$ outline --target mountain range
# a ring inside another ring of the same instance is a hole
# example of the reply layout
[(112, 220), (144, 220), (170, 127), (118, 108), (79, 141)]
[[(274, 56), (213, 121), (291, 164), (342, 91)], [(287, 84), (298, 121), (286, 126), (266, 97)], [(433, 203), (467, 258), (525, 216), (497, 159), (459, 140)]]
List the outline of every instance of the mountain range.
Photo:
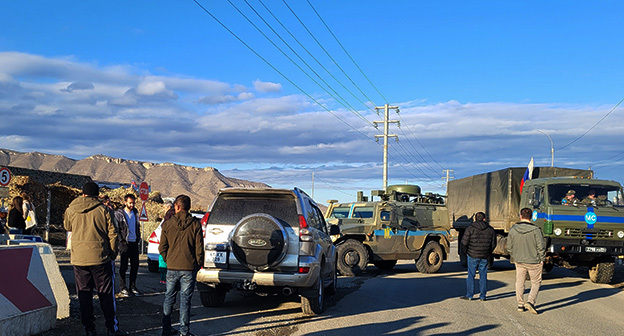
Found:
[(191, 197), (194, 208), (206, 209), (220, 188), (231, 187), (270, 187), (263, 183), (226, 177), (213, 167), (199, 168), (169, 163), (153, 163), (109, 157), (104, 155), (95, 155), (79, 160), (72, 159), (61, 155), (48, 154), (37, 152), (19, 152), (7, 149), (0, 149), (0, 165), (88, 176), (101, 184), (123, 184), (127, 185), (134, 181), (138, 184), (144, 181), (148, 183), (152, 191), (159, 191), (163, 197), (174, 197), (180, 194), (186, 194)]

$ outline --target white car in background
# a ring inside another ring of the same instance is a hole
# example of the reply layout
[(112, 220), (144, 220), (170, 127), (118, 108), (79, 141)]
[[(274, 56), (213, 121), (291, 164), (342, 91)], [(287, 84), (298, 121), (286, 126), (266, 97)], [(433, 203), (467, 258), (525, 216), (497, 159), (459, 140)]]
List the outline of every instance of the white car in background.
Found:
[[(161, 221), (157, 228), (152, 232), (148, 239), (147, 256), (148, 271), (152, 272), (159, 272), (159, 249), (160, 237), (162, 229), (162, 225), (163, 221)], [(201, 220), (204, 216), (205, 212), (191, 212), (192, 216)], [(203, 230), (203, 224), (202, 227)]]

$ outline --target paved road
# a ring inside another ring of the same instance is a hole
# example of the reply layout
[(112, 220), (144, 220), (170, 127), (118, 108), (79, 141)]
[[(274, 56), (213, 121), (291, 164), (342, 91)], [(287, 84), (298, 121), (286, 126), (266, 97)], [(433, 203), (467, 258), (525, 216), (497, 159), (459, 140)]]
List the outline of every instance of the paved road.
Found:
[[(228, 295), (224, 308), (202, 308), (197, 292), (193, 300), (192, 331), (198, 335), (439, 335), (462, 335), (471, 334), (494, 335), (592, 335), (596, 334), (615, 335), (624, 330), (624, 292), (616, 286), (590, 283), (585, 272), (557, 268), (544, 278), (537, 305), (540, 315), (517, 312), (514, 294), (514, 268), (507, 260), (495, 261), (495, 270), (489, 273), (489, 301), (460, 301), (458, 297), (464, 293), (466, 272), (454, 257), (444, 265), (439, 273), (431, 275), (418, 273), (411, 262), (402, 262), (392, 271), (381, 272), (370, 266), (367, 276), (352, 278), (339, 278), (338, 294), (331, 298), (326, 312), (319, 317), (306, 317), (301, 314), (298, 298), (268, 298), (234, 292)], [(119, 299), (119, 318), (123, 329), (138, 335), (160, 335), (160, 316), (164, 287), (158, 283), (158, 274), (148, 272), (141, 266), (139, 286), (147, 292), (143, 297)], [(64, 335), (81, 329), (76, 316), (58, 325), (56, 330), (45, 335)], [(73, 280), (68, 266), (61, 264), (71, 290)], [(622, 265), (616, 269), (621, 278)]]

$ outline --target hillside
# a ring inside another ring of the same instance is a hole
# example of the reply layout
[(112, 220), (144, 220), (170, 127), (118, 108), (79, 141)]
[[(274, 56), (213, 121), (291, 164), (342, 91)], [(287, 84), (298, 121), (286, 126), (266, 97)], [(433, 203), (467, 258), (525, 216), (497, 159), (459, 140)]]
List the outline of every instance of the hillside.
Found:
[(163, 197), (174, 197), (180, 194), (186, 194), (190, 196), (193, 202), (193, 208), (200, 207), (204, 210), (212, 200), (220, 188), (229, 187), (269, 187), (263, 183), (230, 178), (223, 175), (216, 169), (211, 167), (199, 168), (179, 165), (171, 163), (154, 163), (114, 158), (102, 155), (94, 155), (81, 160), (75, 160), (59, 155), (55, 155), (36, 152), (24, 153), (0, 148), (0, 165), (56, 172), (90, 176), (94, 181), (121, 183), (128, 184), (133, 180), (138, 183), (144, 181), (150, 184), (152, 191), (159, 191)]

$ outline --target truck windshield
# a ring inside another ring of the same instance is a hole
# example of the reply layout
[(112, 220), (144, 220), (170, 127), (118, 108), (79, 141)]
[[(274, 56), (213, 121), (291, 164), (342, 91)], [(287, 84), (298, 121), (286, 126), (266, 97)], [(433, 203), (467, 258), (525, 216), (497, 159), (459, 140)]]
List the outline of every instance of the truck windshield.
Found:
[(347, 218), (349, 215), (350, 210), (351, 206), (339, 206), (334, 208), (333, 208), (329, 218), (339, 218), (337, 219)]
[[(585, 183), (579, 183), (577, 184), (550, 184), (548, 187), (548, 192), (550, 204), (554, 205), (561, 204), (570, 204), (590, 206), (622, 206), (623, 202), (621, 187), (615, 186), (597, 185)], [(568, 200), (565, 200), (567, 195)]]

